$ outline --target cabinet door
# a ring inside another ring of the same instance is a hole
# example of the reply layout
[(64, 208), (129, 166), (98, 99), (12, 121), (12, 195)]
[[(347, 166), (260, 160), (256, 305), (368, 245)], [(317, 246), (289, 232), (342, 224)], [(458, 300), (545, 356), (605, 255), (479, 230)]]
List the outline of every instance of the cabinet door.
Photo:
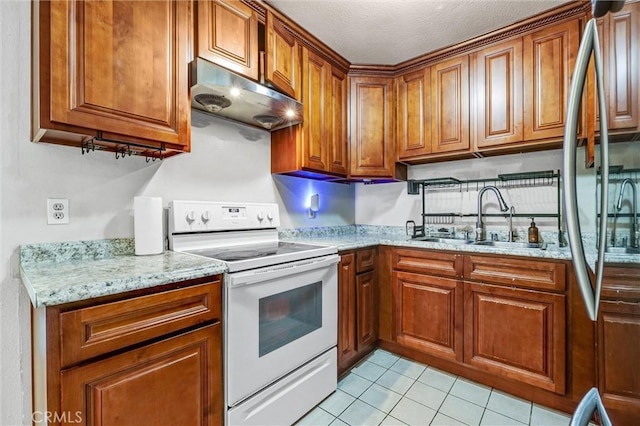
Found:
[(469, 87), (468, 56), (463, 56), (444, 61), (431, 67), (431, 99), (432, 111), (431, 116), (432, 130), (431, 134), (432, 140), (432, 152), (437, 153), (455, 151), (470, 150), (469, 121)]
[(357, 353), (356, 328), (356, 304), (355, 261), (355, 255), (352, 253), (341, 255), (341, 260), (338, 266), (338, 367), (342, 372), (349, 367), (352, 360)]
[(299, 45), (294, 36), (285, 28), (284, 24), (273, 15), (274, 14), (267, 9), (266, 18), (266, 34), (265, 79), (281, 91), (300, 101), (300, 94), (301, 81), (300, 68)]
[(172, 2), (160, 1), (131, 2), (117, 1), (60, 1), (41, 4), (41, 10), (49, 21), (49, 40), (40, 39), (40, 47), (45, 63), (49, 63), (49, 74), (39, 78), (50, 79), (50, 102), (42, 102), (41, 125), (46, 128), (50, 122), (107, 132), (111, 135), (122, 135), (183, 146), (187, 151), (190, 144), (190, 107), (188, 77), (188, 63), (190, 59), (191, 1)]
[(461, 362), (463, 357), (463, 305), (462, 282), (452, 279), (402, 272), (392, 272), (393, 298), (395, 305), (395, 328), (396, 340), (399, 344), (439, 357)]
[(606, 408), (615, 424), (640, 424), (640, 302), (633, 303), (617, 301), (602, 301), (600, 305), (600, 313), (598, 321), (598, 339), (597, 354), (599, 369), (598, 386)]
[(358, 351), (364, 350), (368, 347), (375, 345), (377, 338), (377, 315), (376, 292), (376, 280), (375, 271), (356, 275), (357, 319), (357, 347)]
[(197, 55), (210, 61), (254, 80), (258, 80), (258, 20), (256, 12), (248, 6), (237, 0), (200, 0), (196, 2), (197, 8)]
[(567, 99), (577, 51), (579, 43), (579, 27), (578, 20), (572, 20), (524, 36), (524, 136), (525, 140), (531, 140), (563, 137), (566, 120)]
[(431, 86), (430, 69), (426, 68), (400, 77), (396, 79), (397, 97), (397, 131), (396, 135), (398, 146), (398, 159), (409, 159), (431, 153), (431, 99), (430, 92)]
[(566, 343), (565, 338), (566, 320), (565, 296), (534, 291), (464, 282), (464, 362), (480, 369), (561, 394), (565, 392), (566, 364)]
[(351, 160), (350, 175), (356, 177), (393, 177), (394, 159), (394, 147), (393, 143), (395, 108), (392, 79), (376, 77), (350, 77), (351, 95), (350, 100), (351, 152)]
[(223, 421), (222, 391), (221, 332), (220, 322), (206, 327), (98, 361), (61, 372), (61, 412), (78, 414), (78, 425), (105, 425), (221, 425)]
[(323, 59), (304, 47), (303, 52), (303, 88), (302, 101), (304, 106), (303, 141), (303, 166), (318, 171), (328, 171), (329, 131), (325, 123), (327, 117), (325, 113), (328, 109), (328, 98), (330, 91), (330, 65)]
[(476, 103), (475, 107), (477, 119), (476, 140), (479, 148), (523, 141), (523, 105), (522, 39), (519, 38), (481, 50), (476, 55)]
[(607, 42), (607, 74), (609, 78), (608, 91), (608, 101), (609, 107), (608, 124), (610, 129), (634, 129), (638, 127), (638, 110), (640, 106), (638, 96), (638, 56), (640, 48), (638, 44), (640, 37), (640, 3), (629, 3), (619, 12), (608, 15), (607, 33), (601, 35)]
[(346, 176), (348, 173), (348, 146), (347, 123), (347, 80), (345, 74), (332, 67), (331, 80), (331, 93), (329, 109), (328, 113), (325, 119), (330, 130), (330, 164), (331, 172)]

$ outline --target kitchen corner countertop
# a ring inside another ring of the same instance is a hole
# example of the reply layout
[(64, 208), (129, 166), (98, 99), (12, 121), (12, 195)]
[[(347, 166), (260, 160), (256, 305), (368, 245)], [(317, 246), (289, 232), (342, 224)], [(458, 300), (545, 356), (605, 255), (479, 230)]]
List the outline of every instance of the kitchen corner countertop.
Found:
[(412, 240), (403, 235), (357, 235), (351, 235), (287, 238), (287, 241), (321, 245), (332, 245), (337, 246), (339, 252), (349, 250), (369, 247), (379, 245), (385, 245), (397, 247), (418, 248), (453, 251), (468, 253), (498, 254), (553, 259), (567, 260), (571, 259), (571, 253), (568, 247), (561, 248), (554, 245), (549, 244), (547, 249), (543, 250), (539, 249), (524, 249), (495, 247), (469, 244), (465, 245), (456, 245), (452, 244)]
[[(35, 307), (50, 306), (151, 287), (224, 273), (227, 269), (225, 263), (168, 250), (159, 255), (137, 256), (133, 254), (133, 243), (129, 244), (124, 240), (106, 240), (101, 243), (95, 242), (59, 243), (21, 246), (21, 259), (20, 272), (23, 283)], [(125, 242), (121, 248), (114, 250), (109, 241)]]

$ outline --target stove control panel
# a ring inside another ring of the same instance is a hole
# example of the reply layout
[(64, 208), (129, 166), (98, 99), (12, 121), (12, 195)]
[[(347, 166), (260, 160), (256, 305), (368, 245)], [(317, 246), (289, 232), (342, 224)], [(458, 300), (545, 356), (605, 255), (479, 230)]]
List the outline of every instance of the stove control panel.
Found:
[(275, 228), (280, 226), (279, 211), (278, 205), (274, 203), (248, 203), (226, 202), (186, 201), (173, 200), (169, 204), (169, 230), (170, 234), (179, 233), (242, 230), (252, 229)]

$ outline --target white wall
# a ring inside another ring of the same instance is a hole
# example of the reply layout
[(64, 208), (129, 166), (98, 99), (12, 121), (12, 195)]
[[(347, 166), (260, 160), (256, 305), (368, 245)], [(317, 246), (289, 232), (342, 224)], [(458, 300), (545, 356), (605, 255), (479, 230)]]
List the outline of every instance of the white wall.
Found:
[[(354, 186), (309, 181), (290, 177), (273, 178), (270, 174), (270, 138), (267, 132), (205, 116), (194, 117), (192, 132), (192, 152), (147, 165), (144, 158), (133, 157), (117, 160), (111, 153), (93, 152), (83, 156), (78, 148), (30, 143), (30, 3), (26, 1), (0, 1), (1, 56), (0, 77), (0, 158), (1, 165), (0, 248), (0, 425), (31, 424), (30, 323), (30, 301), (20, 282), (18, 248), (20, 244), (133, 236), (132, 200), (135, 195), (162, 196), (165, 204), (171, 199), (180, 199), (276, 202), (280, 203), (282, 227), (341, 225), (354, 223)], [(47, 198), (68, 198), (70, 202), (70, 225), (46, 225), (45, 207)], [(305, 198), (312, 193), (320, 194), (320, 212), (315, 220), (306, 219)]]
[[(495, 178), (498, 174), (563, 169), (562, 150), (549, 151), (437, 163), (409, 167), (409, 179), (423, 179), (447, 177), (462, 179)], [(403, 226), (408, 219), (419, 223), (421, 210), (421, 196), (407, 194), (405, 182), (380, 185), (357, 185), (356, 190), (356, 224)], [(555, 213), (557, 209), (557, 190), (554, 185), (534, 188), (510, 188), (501, 190), (507, 204), (515, 207), (517, 213), (533, 212), (546, 213)], [(579, 215), (583, 231), (587, 233), (595, 233), (596, 227), (595, 169), (584, 169), (584, 149), (579, 147), (576, 164), (578, 182), (577, 186)], [(458, 192), (451, 190), (440, 190), (427, 193), (427, 212), (432, 213), (454, 212), (473, 213), (477, 211), (477, 190)], [(637, 142), (611, 144), (610, 165), (624, 164), (626, 168), (640, 168), (640, 147)], [(498, 213), (498, 207), (494, 194), (486, 193), (484, 197), (484, 212)], [(557, 223), (555, 219), (535, 219), (540, 231), (557, 231)], [(487, 218), (485, 222), (487, 226), (497, 230), (507, 230), (507, 225), (503, 218)], [(473, 226), (476, 218), (456, 218), (454, 225), (458, 227)], [(530, 222), (527, 218), (514, 219), (514, 224), (524, 233)], [(444, 224), (445, 228), (454, 226)], [(597, 158), (600, 151), (596, 148)]]
[[(560, 169), (562, 161), (561, 151), (547, 151), (534, 153), (482, 158), (412, 166), (409, 169), (409, 179), (423, 179), (451, 177), (463, 180), (468, 179), (495, 178), (498, 174)], [(356, 190), (356, 224), (383, 224), (402, 226), (408, 220), (413, 220), (419, 224), (422, 205), (421, 196), (407, 194), (405, 183), (396, 183), (388, 185), (374, 185), (358, 186)], [(555, 213), (557, 204), (557, 191), (555, 185), (536, 188), (515, 188), (501, 189), (501, 193), (509, 206), (514, 206), (517, 213), (533, 212), (540, 213)], [(465, 185), (462, 191), (456, 188), (429, 191), (426, 196), (426, 209), (428, 213), (475, 213), (477, 209), (477, 186), (471, 185), (468, 189)], [(499, 213), (498, 205), (495, 195), (486, 192), (483, 198), (484, 213)], [(474, 227), (475, 218), (456, 218), (452, 225), (441, 220), (433, 219), (435, 225), (463, 227)], [(506, 221), (501, 218), (485, 218), (486, 228), (507, 229)], [(553, 219), (535, 219), (541, 230), (555, 231), (558, 223)], [(527, 218), (514, 219), (514, 225), (525, 229), (530, 222)], [(378, 202), (379, 198), (384, 198), (384, 202)]]

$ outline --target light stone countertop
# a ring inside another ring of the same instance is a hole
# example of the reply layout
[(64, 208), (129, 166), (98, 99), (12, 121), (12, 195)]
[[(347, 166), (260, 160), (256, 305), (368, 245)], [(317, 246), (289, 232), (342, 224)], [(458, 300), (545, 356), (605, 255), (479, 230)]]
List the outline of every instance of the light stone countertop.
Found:
[(49, 243), (45, 254), (41, 248), (46, 245), (33, 245), (21, 247), (21, 265), (20, 270), (22, 281), (35, 307), (60, 305), (66, 303), (193, 279), (225, 273), (227, 269), (224, 263), (204, 258), (172, 251), (166, 251), (162, 254), (145, 256), (137, 256), (127, 251), (95, 254), (88, 252), (78, 255), (78, 245), (84, 242), (80, 242), (73, 248), (75, 255), (69, 256), (71, 243), (65, 243), (66, 249)]
[[(227, 271), (225, 264), (214, 260), (166, 250), (163, 254), (148, 256), (134, 256), (133, 251), (133, 240), (129, 239), (86, 241), (64, 243), (54, 243), (22, 246), (20, 271), (22, 280), (35, 307), (56, 305), (176, 282), (220, 274)], [(336, 246), (339, 251), (386, 245), (397, 247), (419, 248), (467, 253), (498, 254), (546, 259), (571, 260), (572, 256), (568, 247), (561, 248), (554, 244), (549, 244), (547, 250), (509, 248), (472, 245), (458, 245), (410, 240), (404, 235), (379, 233), (329, 233), (317, 235), (280, 235), (283, 241)], [(606, 254), (605, 260), (609, 263), (640, 263), (640, 255), (628, 255)], [(593, 267), (597, 256), (595, 252), (587, 251), (588, 263)]]

